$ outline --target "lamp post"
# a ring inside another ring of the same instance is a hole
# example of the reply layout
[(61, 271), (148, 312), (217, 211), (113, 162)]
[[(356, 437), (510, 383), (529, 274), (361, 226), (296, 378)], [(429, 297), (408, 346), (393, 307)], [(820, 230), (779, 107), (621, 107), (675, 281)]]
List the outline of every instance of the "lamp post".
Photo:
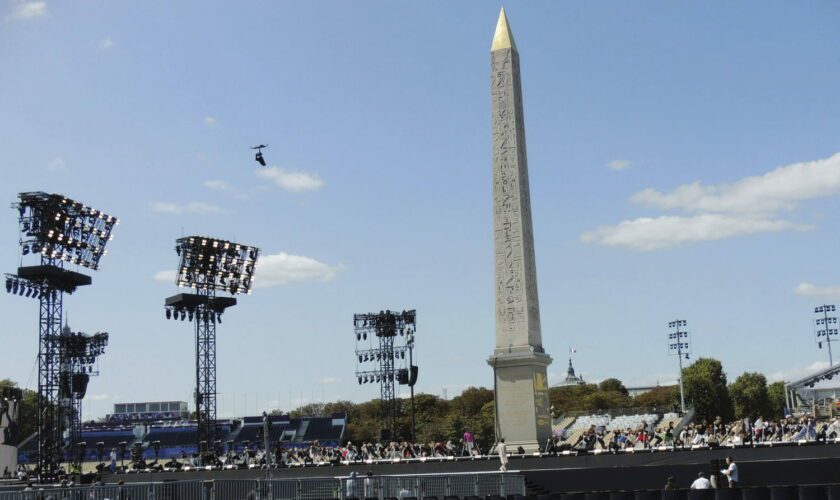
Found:
[(687, 326), (686, 320), (675, 320), (668, 323), (668, 327), (673, 330), (668, 335), (668, 346), (669, 354), (678, 356), (679, 367), (679, 382), (680, 394), (681, 412), (684, 414), (686, 410), (685, 403), (683, 376), (683, 356), (686, 360), (690, 359), (690, 341), (689, 332), (680, 329)]
[(815, 324), (823, 329), (816, 329), (816, 340), (821, 350), (824, 342), (827, 346), (830, 363), (830, 367), (833, 366), (833, 358), (832, 354), (831, 343), (837, 340), (838, 332), (838, 321), (837, 317), (827, 315), (830, 311), (835, 313), (836, 309), (834, 305), (823, 305), (815, 308), (815, 313), (822, 316), (815, 320)]

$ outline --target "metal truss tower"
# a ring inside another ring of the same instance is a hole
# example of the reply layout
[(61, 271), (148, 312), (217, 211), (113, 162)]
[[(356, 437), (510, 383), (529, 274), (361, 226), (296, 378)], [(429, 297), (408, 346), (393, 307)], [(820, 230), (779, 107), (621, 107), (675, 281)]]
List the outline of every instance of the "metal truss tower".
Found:
[[(119, 222), (116, 218), (59, 194), (29, 192), (19, 194), (19, 201), (11, 205), (19, 214), (21, 256), (40, 254), (39, 265), (18, 267), (17, 274), (6, 274), (6, 289), (8, 293), (39, 299), (38, 390), (38, 467), (39, 481), (54, 480), (64, 459), (64, 430), (71, 430), (80, 423), (80, 402), (73, 401), (72, 392), (62, 385), (62, 350), (60, 341), (63, 315), (63, 293), (72, 294), (78, 287), (91, 285), (91, 277), (64, 269), (65, 263), (78, 265), (94, 270), (99, 270), (99, 261), (107, 252), (105, 248), (113, 229)], [(76, 444), (70, 431), (70, 444), (71, 453)]]
[(195, 289), (195, 293), (184, 293), (169, 297), (165, 302), (166, 318), (195, 321), (195, 356), (196, 384), (194, 394), (198, 428), (197, 447), (202, 456), (211, 455), (216, 456), (221, 453), (221, 444), (217, 421), (217, 386), (216, 325), (222, 321), (222, 315), (226, 309), (237, 304), (237, 299), (230, 297), (217, 297), (215, 292), (220, 291), (232, 294), (250, 293), (259, 252), (258, 248), (217, 239), (199, 236), (192, 236), (176, 240), (176, 251), (180, 258), (179, 270), (176, 279), (176, 285)]
[[(358, 314), (354, 315), (354, 327), (356, 339), (356, 354), (359, 365), (355, 373), (360, 384), (377, 382), (380, 386), (381, 413), (380, 418), (380, 438), (384, 441), (398, 439), (397, 418), (400, 413), (395, 387), (397, 383), (401, 385), (409, 385), (412, 389), (412, 435), (414, 434), (413, 425), (414, 416), (413, 401), (413, 387), (416, 382), (418, 369), (413, 363), (414, 335), (416, 331), (416, 310), (398, 312), (382, 311), (378, 313)], [(374, 363), (369, 369), (363, 363)]]

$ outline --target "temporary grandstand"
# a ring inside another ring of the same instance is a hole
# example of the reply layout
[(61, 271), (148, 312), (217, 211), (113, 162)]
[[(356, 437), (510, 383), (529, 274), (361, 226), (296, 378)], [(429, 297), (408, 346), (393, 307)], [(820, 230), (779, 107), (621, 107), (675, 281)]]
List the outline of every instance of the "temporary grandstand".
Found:
[[(161, 420), (150, 422), (138, 421), (128, 422), (118, 421), (85, 424), (82, 430), (81, 438), (86, 444), (85, 460), (90, 461), (101, 461), (101, 453), (107, 458), (112, 449), (127, 458), (132, 449), (139, 444), (145, 460), (190, 457), (197, 453), (197, 422), (190, 420)], [(346, 415), (342, 413), (324, 417), (309, 417), (293, 418), (288, 415), (270, 416), (268, 441), (272, 447), (279, 442), (286, 448), (306, 447), (317, 441), (325, 446), (338, 446), (344, 436), (346, 425)], [(264, 447), (263, 416), (249, 416), (239, 419), (219, 421), (223, 444), (238, 452), (246, 449), (260, 449)], [(18, 450), (18, 462), (31, 465), (37, 461), (37, 437), (33, 434), (22, 443)]]

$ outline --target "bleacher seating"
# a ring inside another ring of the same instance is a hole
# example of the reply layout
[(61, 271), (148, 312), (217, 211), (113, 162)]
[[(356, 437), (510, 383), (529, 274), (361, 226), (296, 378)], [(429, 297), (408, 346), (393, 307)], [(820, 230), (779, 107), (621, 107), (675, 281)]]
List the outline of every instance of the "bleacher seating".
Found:
[(197, 437), (197, 426), (192, 425), (188, 426), (152, 426), (149, 432), (143, 440), (150, 443), (156, 441), (160, 441), (161, 447), (175, 447), (195, 444)]
[[(143, 456), (148, 460), (155, 458), (153, 443), (158, 440), (160, 444), (159, 458), (166, 459), (197, 454), (197, 426), (195, 422), (178, 421), (166, 423), (157, 422), (150, 425), (144, 422), (136, 422), (133, 426), (122, 423), (92, 423), (83, 429), (81, 439), (87, 443), (86, 460), (98, 462), (100, 456), (95, 443), (104, 442), (104, 460), (108, 459), (111, 449), (116, 448), (119, 454), (119, 442), (126, 442), (126, 460), (130, 457), (134, 443), (139, 442), (143, 443)], [(340, 443), (344, 433), (346, 418), (344, 414), (337, 414), (329, 417), (314, 417), (290, 418), (286, 415), (273, 417), (268, 441), (273, 445), (282, 439), (290, 447), (306, 446), (317, 439), (323, 445), (332, 446)], [(253, 447), (262, 447), (262, 417), (243, 417), (241, 428), (237, 428), (230, 422), (221, 422), (218, 438), (223, 444), (233, 439), (235, 450), (242, 451), (246, 440)], [(18, 450), (18, 458), (20, 463), (32, 463), (36, 461), (38, 447), (37, 436), (33, 435)]]
[(337, 443), (341, 437), (341, 427), (333, 426), (331, 419), (319, 419), (317, 420), (311, 420), (303, 437), (303, 441), (308, 442), (317, 440), (321, 442), (321, 444)]
[[(593, 426), (598, 430), (604, 430), (609, 431), (630, 429), (635, 430), (639, 428), (643, 422), (649, 425), (655, 426), (659, 420), (658, 414), (644, 414), (624, 415), (613, 417), (606, 414), (599, 415), (587, 415), (576, 417), (568, 417), (561, 419), (558, 425), (564, 425), (567, 430), (567, 436), (564, 443), (575, 444), (585, 432)], [(570, 418), (574, 422), (568, 423)], [(677, 416), (677, 423), (680, 418)]]

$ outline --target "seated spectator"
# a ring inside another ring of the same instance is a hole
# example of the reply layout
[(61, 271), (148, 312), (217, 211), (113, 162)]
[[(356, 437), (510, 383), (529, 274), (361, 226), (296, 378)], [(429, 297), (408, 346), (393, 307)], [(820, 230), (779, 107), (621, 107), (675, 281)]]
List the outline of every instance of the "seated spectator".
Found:
[(711, 489), (711, 482), (706, 478), (704, 473), (700, 472), (697, 479), (691, 484), (690, 489)]

